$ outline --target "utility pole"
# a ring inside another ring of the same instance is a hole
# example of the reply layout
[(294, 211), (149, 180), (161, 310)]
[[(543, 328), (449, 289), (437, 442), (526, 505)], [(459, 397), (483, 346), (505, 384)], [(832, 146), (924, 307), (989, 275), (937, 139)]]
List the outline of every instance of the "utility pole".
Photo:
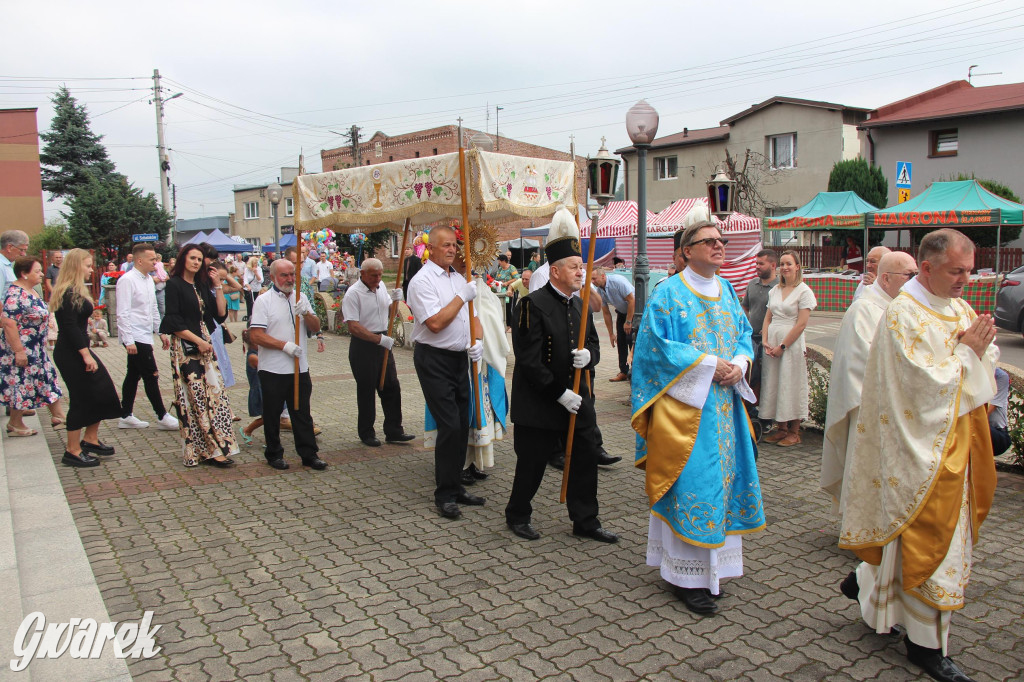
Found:
[[(164, 100), (160, 83), (160, 75), (158, 69), (154, 69), (153, 79), (154, 83), (153, 88), (154, 96), (153, 101), (155, 105), (157, 130), (158, 161), (160, 174), (161, 206), (164, 212), (173, 217), (174, 213), (173, 209), (170, 205), (168, 172), (170, 168), (169, 161), (164, 140), (163, 119), (163, 105), (166, 101), (179, 97), (182, 93), (175, 94)], [(173, 244), (175, 226), (172, 222), (171, 235), (171, 241)]]
[(500, 112), (504, 108), (496, 105), (496, 142), (495, 151), (500, 151)]
[(352, 125), (346, 135), (349, 140), (351, 148), (351, 157), (353, 161), (353, 167), (357, 167), (362, 165), (361, 158), (361, 152), (359, 144), (359, 133), (361, 129), (357, 125)]

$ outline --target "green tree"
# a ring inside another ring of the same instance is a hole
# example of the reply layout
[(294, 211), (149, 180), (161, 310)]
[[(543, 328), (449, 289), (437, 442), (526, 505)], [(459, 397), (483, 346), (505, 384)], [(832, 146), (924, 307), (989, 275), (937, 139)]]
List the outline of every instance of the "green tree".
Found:
[(88, 181), (90, 177), (105, 177), (114, 173), (116, 165), (108, 158), (106, 148), (100, 143), (103, 137), (92, 132), (85, 106), (78, 103), (65, 86), (61, 86), (51, 100), (54, 105), (54, 114), (49, 131), (39, 134), (46, 144), (40, 154), (42, 188), (51, 194), (51, 199), (73, 197)]
[(90, 176), (87, 182), (68, 203), (69, 212), (64, 214), (67, 219), (70, 236), (76, 246), (83, 248), (96, 248), (106, 259), (119, 258), (131, 245), (131, 235), (138, 233), (158, 233), (160, 241), (166, 239), (171, 227), (171, 218), (161, 209), (153, 193), (143, 194), (141, 189), (135, 187), (123, 176), (115, 174), (102, 179)]
[[(337, 235), (335, 240), (340, 249), (349, 251), (357, 260), (357, 264), (361, 265), (361, 261), (370, 257), (374, 257), (378, 249), (386, 247), (390, 242), (392, 230), (381, 230), (365, 234), (366, 239), (362, 246), (362, 258), (360, 259), (360, 251), (359, 246), (352, 243), (350, 239), (350, 235)], [(390, 255), (389, 252), (385, 255)]]
[[(841, 161), (835, 163), (829, 177), (828, 192), (853, 191), (864, 201), (878, 208), (886, 208), (888, 188), (887, 180), (880, 167), (870, 164), (862, 158)], [(853, 236), (860, 244), (863, 240), (864, 230), (848, 230), (832, 229), (831, 234), (833, 244), (845, 245), (847, 236)], [(868, 248), (880, 244), (884, 236), (884, 230), (870, 231)]]
[(45, 225), (40, 233), (30, 237), (30, 243), (29, 252), (38, 256), (44, 251), (69, 249), (75, 245), (70, 235), (67, 223), (61, 218), (51, 218)]

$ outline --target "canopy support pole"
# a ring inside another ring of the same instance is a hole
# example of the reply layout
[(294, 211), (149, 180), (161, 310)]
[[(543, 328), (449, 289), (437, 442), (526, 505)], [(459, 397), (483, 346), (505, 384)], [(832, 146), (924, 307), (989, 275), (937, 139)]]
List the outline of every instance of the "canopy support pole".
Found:
[[(464, 258), (466, 281), (473, 282), (471, 258), (470, 231), (468, 213), (468, 190), (466, 165), (461, 120), (460, 120), (458, 132), (459, 138), (459, 145), (458, 149), (461, 197), (462, 223), (464, 238)], [(471, 369), (474, 397), (475, 416), (477, 429), (482, 427), (479, 376), (477, 362), (471, 360)], [(470, 340), (470, 345), (474, 345), (473, 334), (474, 306), (471, 300), (468, 305)]]
[[(301, 292), (302, 280), (299, 262), (300, 253), (302, 249), (302, 231), (294, 231), (296, 238), (295, 263), (295, 283), (294, 290), (296, 307), (300, 300)], [(300, 370), (299, 357), (294, 357), (294, 403), (295, 409), (298, 410), (299, 402), (299, 396)], [(294, 321), (294, 343), (300, 347), (300, 316), (296, 313)]]
[[(405, 257), (404, 252), (405, 251), (410, 230), (411, 218), (406, 218), (403, 234), (402, 246), (400, 252), (400, 257), (398, 271), (396, 278), (395, 290), (401, 289), (404, 272)], [(398, 302), (394, 302), (391, 307), (388, 326), (386, 333), (393, 338), (393, 330), (399, 307)], [(390, 350), (385, 348), (378, 389), (383, 391)]]
[(995, 256), (995, 272), (997, 276), (1000, 271), (1000, 263), (1001, 231), (1001, 220), (997, 228), (997, 240)]

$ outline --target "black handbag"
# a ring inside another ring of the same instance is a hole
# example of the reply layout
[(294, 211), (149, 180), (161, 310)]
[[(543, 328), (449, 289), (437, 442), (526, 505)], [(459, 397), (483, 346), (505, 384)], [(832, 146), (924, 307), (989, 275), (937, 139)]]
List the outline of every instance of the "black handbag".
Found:
[(234, 342), (236, 338), (225, 325), (221, 327), (222, 331), (223, 341), (226, 344), (230, 344)]
[(181, 347), (182, 353), (187, 356), (191, 356), (198, 357), (200, 354), (199, 349), (197, 344), (188, 340), (179, 338), (179, 342)]

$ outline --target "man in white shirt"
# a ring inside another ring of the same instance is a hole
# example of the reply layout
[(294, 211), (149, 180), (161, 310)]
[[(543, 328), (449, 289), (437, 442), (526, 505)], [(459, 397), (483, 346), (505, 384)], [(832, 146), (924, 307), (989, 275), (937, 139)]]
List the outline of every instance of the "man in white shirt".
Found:
[[(159, 373), (153, 351), (153, 334), (158, 332), (161, 318), (157, 302), (154, 280), (149, 273), (153, 271), (157, 260), (153, 244), (136, 244), (130, 257), (134, 266), (118, 279), (116, 287), (118, 341), (127, 349), (127, 369), (122, 388), (122, 417), (117, 425), (123, 429), (148, 427), (149, 423), (134, 417), (133, 410), (139, 379), (143, 381), (145, 392), (157, 417), (158, 428), (165, 430), (175, 430), (179, 428), (178, 420), (166, 412), (159, 387)], [(160, 335), (163, 350), (169, 350), (169, 338), (165, 335)]]
[(123, 272), (127, 272), (131, 270), (133, 266), (133, 260), (134, 256), (133, 253), (129, 253), (126, 259), (126, 261), (121, 264), (119, 270)]
[(415, 319), (412, 339), (415, 343), (414, 363), (427, 405), (438, 426), (435, 450), (435, 505), (444, 518), (457, 519), (462, 515), (459, 505), (484, 505), (485, 499), (466, 492), (460, 480), (465, 463), (469, 436), (470, 385), (468, 356), (475, 363), (483, 358), (483, 344), (478, 340), (471, 345), (471, 329), (467, 303), (475, 298), (477, 291), (475, 283), (467, 281), (451, 268), (457, 249), (455, 231), (446, 226), (433, 228), (430, 234), (430, 258), (410, 284), (408, 302)]
[[(295, 270), (293, 262), (280, 258), (271, 265), (270, 274), (273, 286), (256, 299), (250, 324), (250, 340), (258, 349), (258, 366), (263, 405), (265, 456), (271, 467), (280, 470), (288, 469), (280, 439), (280, 418), (285, 404), (290, 412), (295, 446), (304, 466), (317, 470), (327, 469), (327, 463), (319, 458), (310, 406), (312, 387), (306, 353), (307, 337), (312, 334), (320, 335), (320, 323), (305, 294), (300, 294), (299, 300), (295, 302)], [(299, 404), (294, 403), (294, 360), (299, 359)], [(300, 317), (298, 344), (293, 343), (295, 315)]]
[[(387, 335), (390, 312), (403, 298), (401, 289), (395, 289), (389, 294), (382, 280), (383, 266), (379, 259), (369, 258), (362, 263), (359, 280), (347, 290), (342, 301), (342, 312), (352, 338), (349, 348), (349, 362), (355, 380), (358, 415), (357, 430), (360, 440), (367, 446), (378, 447), (382, 444), (375, 434), (374, 425), (376, 416), (375, 393), (379, 394), (384, 415), (383, 428), (386, 442), (390, 443), (411, 441), (415, 436), (404, 432), (402, 424), (401, 391), (393, 355), (390, 351), (395, 340)], [(383, 387), (380, 389), (381, 362), (387, 354), (387, 369)]]
[(314, 266), (314, 278), (318, 281), (326, 280), (332, 277), (333, 273), (333, 265), (328, 261), (326, 251), (320, 255), (320, 259)]

